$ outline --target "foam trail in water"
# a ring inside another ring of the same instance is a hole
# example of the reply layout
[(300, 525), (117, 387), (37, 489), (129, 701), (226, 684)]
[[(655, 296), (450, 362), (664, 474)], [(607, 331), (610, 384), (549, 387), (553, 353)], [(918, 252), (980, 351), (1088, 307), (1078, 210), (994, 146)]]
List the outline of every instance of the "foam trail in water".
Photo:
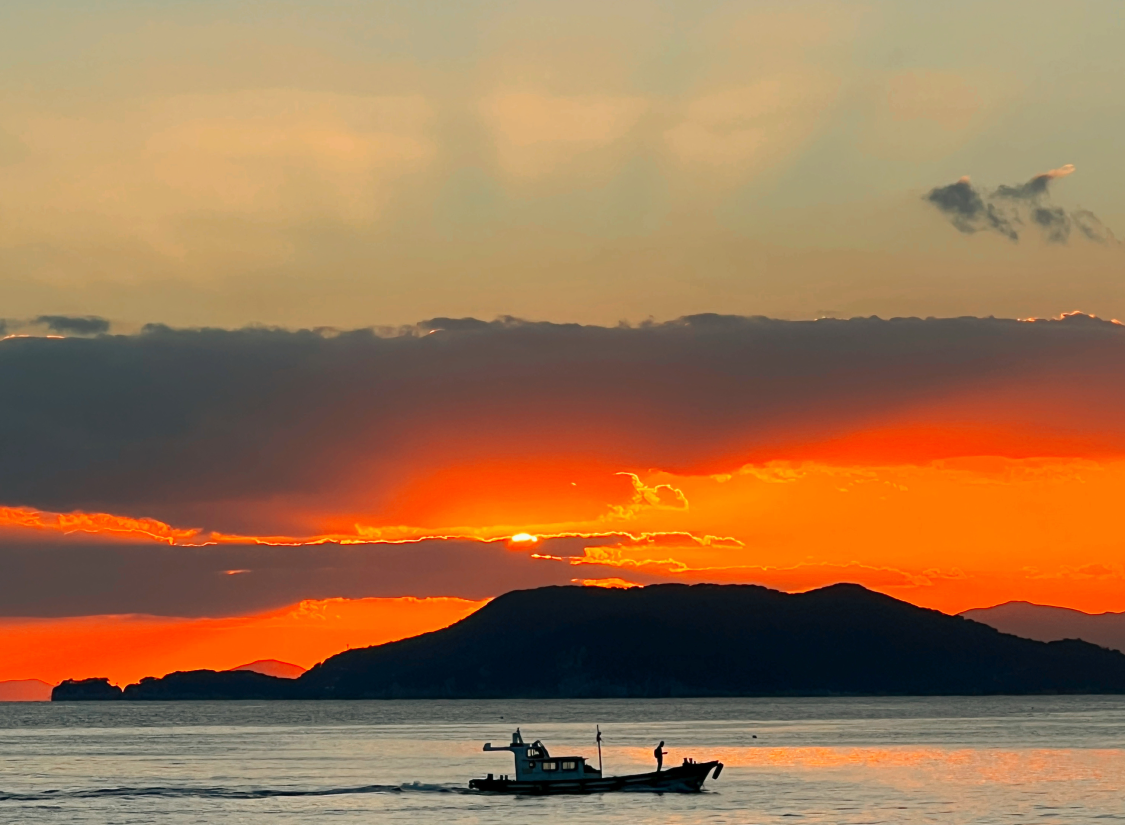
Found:
[(0, 802), (10, 801), (29, 802), (74, 799), (85, 799), (113, 797), (194, 797), (228, 799), (250, 799), (284, 797), (299, 797), (410, 792), (459, 793), (468, 790), (457, 786), (432, 785), (415, 782), (401, 785), (371, 785), (343, 788), (307, 789), (286, 788), (272, 789), (244, 789), (213, 787), (128, 787), (68, 790), (62, 789), (52, 789), (27, 793), (8, 793), (0, 791)]

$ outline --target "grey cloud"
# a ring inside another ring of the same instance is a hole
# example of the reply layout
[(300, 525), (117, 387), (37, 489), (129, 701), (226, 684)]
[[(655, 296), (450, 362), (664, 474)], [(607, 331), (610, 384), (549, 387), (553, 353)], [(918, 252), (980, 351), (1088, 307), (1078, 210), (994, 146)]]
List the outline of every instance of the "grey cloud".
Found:
[(1070, 165), (1035, 176), (1022, 184), (998, 186), (994, 191), (976, 187), (967, 177), (949, 185), (932, 188), (924, 198), (941, 211), (960, 232), (968, 234), (985, 231), (998, 233), (1017, 243), (1025, 226), (1031, 225), (1037, 228), (1048, 243), (1067, 244), (1073, 228), (1077, 228), (1086, 239), (1106, 244), (1116, 240), (1112, 232), (1089, 210), (1070, 210), (1049, 203), (1051, 181), (1067, 176), (1075, 170)]
[(108, 333), (111, 324), (105, 319), (95, 316), (83, 316), (79, 317), (52, 315), (43, 315), (37, 317), (33, 323), (45, 326), (53, 332), (60, 334), (92, 335)]
[(606, 472), (654, 468), (678, 472), (724, 472), (747, 462), (772, 460), (927, 461), (980, 448), (955, 438), (902, 443), (886, 456), (871, 448), (843, 454), (849, 436), (878, 427), (934, 426), (932, 406), (946, 411), (954, 435), (968, 422), (993, 431), (1040, 432), (1042, 440), (1021, 449), (1058, 451), (1075, 439), (1089, 452), (1125, 454), (1120, 412), (1125, 403), (1125, 327), (1080, 316), (1036, 324), (990, 318), (788, 321), (709, 315), (631, 328), (520, 322), (432, 322), (387, 338), (364, 330), (327, 335), (309, 331), (150, 328), (142, 334), (59, 339), (15, 338), (0, 342), (0, 433), (0, 504), (59, 511), (86, 510), (157, 518), (172, 524), (263, 535), (317, 531), (319, 514), (384, 513), (404, 487), (448, 467), (598, 461)]
[(1018, 241), (1018, 233), (1012, 223), (994, 204), (985, 202), (981, 195), (967, 179), (962, 179), (953, 184), (931, 190), (926, 197), (929, 202), (933, 204), (948, 216), (955, 228), (964, 233), (971, 234), (984, 229), (995, 231), (1014, 241)]
[(976, 232), (977, 222), (986, 209), (983, 199), (967, 178), (962, 179), (949, 185), (932, 189), (926, 196), (928, 200), (950, 216), (956, 226), (964, 232)]
[(1087, 239), (1101, 243), (1107, 243), (1116, 242), (1116, 237), (1093, 213), (1087, 210), (1075, 210), (1069, 213), (1069, 217), (1072, 222)]
[(1053, 243), (1066, 243), (1070, 234), (1072, 223), (1065, 210), (1060, 207), (1050, 207), (1036, 206), (1031, 213), (1032, 219), (1042, 229), (1047, 240)]
[[(51, 617), (120, 614), (142, 614), (188, 617), (214, 617), (253, 614), (281, 608), (304, 599), (449, 596), (476, 600), (493, 597), (508, 590), (571, 583), (574, 578), (608, 578), (622, 575), (619, 569), (596, 565), (571, 566), (566, 560), (534, 559), (527, 553), (509, 551), (503, 544), (456, 540), (434, 540), (408, 544), (280, 546), (236, 545), (188, 547), (153, 544), (111, 544), (58, 541), (54, 543), (0, 544), (0, 617)], [(574, 541), (545, 539), (536, 550), (563, 557), (582, 552)], [(628, 578), (641, 584), (661, 581), (661, 577), (629, 571)], [(620, 540), (620, 536), (581, 543), (586, 546)]]
[(1046, 195), (1051, 181), (1058, 177), (1066, 176), (1073, 171), (1073, 167), (1064, 167), (1064, 173), (1058, 174), (1049, 172), (1037, 175), (1026, 182), (1012, 186), (1008, 185), (1001, 185), (994, 192), (995, 197), (1036, 202), (1042, 197)]

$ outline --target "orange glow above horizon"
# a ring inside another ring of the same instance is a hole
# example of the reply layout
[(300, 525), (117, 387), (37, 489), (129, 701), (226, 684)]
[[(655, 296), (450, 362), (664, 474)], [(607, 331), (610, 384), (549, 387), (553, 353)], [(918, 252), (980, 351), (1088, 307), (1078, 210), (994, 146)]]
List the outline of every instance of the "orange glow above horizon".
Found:
[(659, 574), (681, 581), (752, 582), (789, 591), (801, 591), (841, 581), (856, 582), (913, 603), (953, 613), (1019, 599), (1095, 612), (1125, 610), (1125, 568), (1121, 559), (1122, 539), (1116, 515), (1125, 484), (1125, 461), (977, 457), (915, 465), (879, 466), (836, 466), (812, 462), (774, 462), (716, 476), (679, 476), (651, 473), (646, 483), (675, 483), (691, 506), (681, 512), (656, 507), (637, 512), (632, 522), (655, 534), (676, 527), (696, 536), (706, 530), (739, 538), (741, 546), (693, 541), (593, 546), (571, 564), (616, 566), (626, 580), (632, 571)]
[[(62, 537), (66, 541), (121, 540), (190, 546), (250, 543), (281, 546), (411, 544), (449, 539), (501, 545), (543, 564), (569, 567), (568, 581), (588, 586), (627, 587), (654, 581), (751, 583), (796, 592), (847, 580), (913, 603), (951, 613), (1018, 599), (1094, 612), (1125, 610), (1125, 571), (1117, 513), (1125, 484), (1125, 459), (975, 457), (912, 464), (866, 465), (804, 461), (752, 464), (709, 476), (648, 471), (615, 475), (617, 497), (605, 500), (599, 513), (582, 521), (465, 524), (440, 522), (441, 508), (419, 526), (371, 527), (358, 515), (352, 532), (307, 536), (242, 536), (166, 524), (152, 519), (94, 513), (48, 513), (25, 508), (0, 508), (0, 529), (8, 536)], [(333, 601), (332, 621), (295, 608), (269, 615), (199, 620), (144, 617), (80, 617), (65, 619), (0, 619), (0, 678), (61, 678), (107, 674), (119, 682), (178, 669), (231, 667), (254, 659), (275, 658), (306, 666), (348, 647), (383, 642), (450, 624), (481, 604), (459, 599), (365, 599)], [(492, 491), (499, 513), (506, 485)], [(568, 541), (566, 552), (551, 549), (556, 540)], [(455, 492), (433, 489), (435, 500)], [(248, 571), (230, 569), (226, 574), (234, 578)]]
[[(433, 525), (377, 530), (357, 524), (353, 533), (304, 537), (231, 535), (108, 514), (46, 513), (24, 508), (0, 508), (0, 530), (68, 535), (72, 541), (101, 537), (186, 545), (253, 543), (283, 546), (326, 544), (409, 544), (446, 539), (499, 543), (542, 560), (570, 561), (576, 580), (608, 578), (581, 574), (584, 564), (620, 569), (622, 581), (640, 572), (665, 580), (759, 583), (795, 592), (840, 581), (853, 581), (918, 604), (952, 612), (1020, 599), (1096, 612), (1125, 609), (1125, 574), (1120, 553), (1122, 542), (1114, 515), (1125, 486), (1125, 461), (1054, 458), (1014, 459), (982, 456), (912, 465), (851, 466), (809, 462), (773, 462), (709, 476), (682, 476), (652, 472), (633, 475), (633, 491), (623, 500), (607, 501), (600, 516), (585, 522), (526, 524), (516, 531), (509, 525)], [(563, 559), (549, 549), (552, 538), (590, 539), (585, 553)]]
[(440, 629), (475, 612), (487, 602), (445, 598), (307, 600), (277, 611), (242, 617), (192, 619), (136, 615), (75, 617), (51, 619), (0, 619), (0, 680), (35, 678), (54, 684), (68, 678), (107, 677), (115, 684), (124, 685), (152, 675), (161, 675), (178, 670), (209, 669), (224, 670), (261, 659), (277, 659), (307, 668), (345, 649), (380, 644)]

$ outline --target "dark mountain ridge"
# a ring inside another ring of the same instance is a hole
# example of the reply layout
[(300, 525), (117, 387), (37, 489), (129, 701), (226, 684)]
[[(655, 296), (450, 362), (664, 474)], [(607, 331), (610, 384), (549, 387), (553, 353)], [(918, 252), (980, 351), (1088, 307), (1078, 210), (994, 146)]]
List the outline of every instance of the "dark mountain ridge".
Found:
[(507, 593), (449, 628), (387, 644), (339, 653), (295, 679), (278, 679), (260, 674), (196, 671), (146, 679), (125, 689), (124, 699), (309, 698), (507, 698), (850, 695), (957, 695), (1051, 693), (1125, 693), (1125, 655), (1076, 640), (1045, 643), (1004, 634), (984, 624), (922, 608), (847, 583), (792, 595), (753, 585), (664, 585), (622, 590), (580, 587), (551, 587)]

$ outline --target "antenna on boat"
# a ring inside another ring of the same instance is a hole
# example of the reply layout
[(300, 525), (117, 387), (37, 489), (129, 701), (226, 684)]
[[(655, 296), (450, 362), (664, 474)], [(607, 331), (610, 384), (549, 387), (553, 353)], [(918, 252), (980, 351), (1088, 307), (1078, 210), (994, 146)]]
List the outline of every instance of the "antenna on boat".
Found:
[(601, 746), (602, 742), (602, 735), (600, 731), (600, 725), (596, 726), (597, 731), (596, 736), (596, 740), (598, 749), (599, 761), (599, 773), (603, 772), (602, 771), (602, 750)]

